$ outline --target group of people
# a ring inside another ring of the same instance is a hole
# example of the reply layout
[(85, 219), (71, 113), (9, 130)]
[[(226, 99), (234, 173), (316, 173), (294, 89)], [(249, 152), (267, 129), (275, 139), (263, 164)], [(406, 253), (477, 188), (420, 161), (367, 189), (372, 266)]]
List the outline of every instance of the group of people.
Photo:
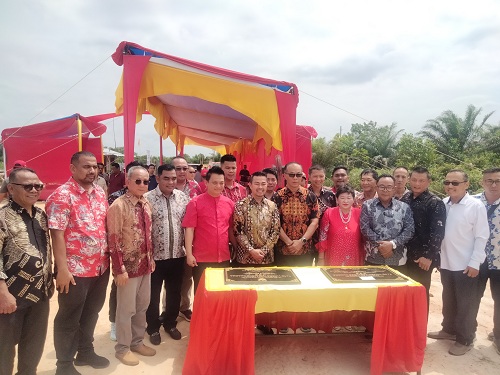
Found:
[(450, 354), (464, 355), (472, 346), (475, 337), (477, 312), (488, 278), (495, 303), (494, 328), (491, 338), (500, 351), (500, 228), (498, 206), (500, 202), (500, 168), (484, 170), (482, 182), (484, 192), (474, 197), (468, 194), (468, 175), (459, 169), (450, 171), (443, 182), (448, 196), (442, 200), (429, 191), (431, 176), (426, 168), (396, 168), (391, 176), (368, 169), (361, 173), (361, 192), (349, 185), (349, 169), (340, 165), (332, 171), (333, 188), (325, 188), (326, 170), (317, 164), (308, 170), (310, 186), (304, 186), (302, 165), (292, 162), (283, 167), (284, 187), (278, 189), (278, 173), (273, 167), (254, 172), (247, 179), (247, 188), (236, 182), (238, 160), (232, 155), (223, 155), (219, 166), (206, 171), (201, 187), (190, 175), (192, 171), (184, 158), (176, 156), (171, 163), (151, 168), (133, 162), (128, 165), (119, 189), (108, 195), (96, 184), (101, 171), (93, 153), (83, 151), (73, 155), (70, 162), (71, 178), (47, 199), (45, 212), (35, 205), (44, 186), (33, 169), (22, 166), (11, 172), (7, 186), (10, 202), (0, 210), (0, 338), (0, 373), (12, 374), (16, 345), (18, 345), (18, 374), (34, 374), (41, 357), (48, 326), (49, 302), (55, 287), (58, 291), (58, 310), (54, 322), (54, 343), (57, 360), (57, 374), (80, 374), (75, 366), (89, 365), (96, 369), (109, 367), (109, 360), (95, 353), (93, 342), (95, 325), (106, 297), (110, 273), (113, 279), (109, 303), (116, 358), (126, 365), (138, 365), (140, 356), (154, 356), (157, 350), (143, 342), (146, 331), (151, 345), (161, 345), (161, 326), (172, 339), (181, 339), (176, 323), (178, 315), (191, 320), (191, 288), (198, 289), (206, 267), (243, 267), (332, 265), (336, 266), (387, 265), (424, 284), (428, 299), (432, 269), (439, 267), (443, 286), (443, 330), (429, 333), (430, 338), (454, 340)]

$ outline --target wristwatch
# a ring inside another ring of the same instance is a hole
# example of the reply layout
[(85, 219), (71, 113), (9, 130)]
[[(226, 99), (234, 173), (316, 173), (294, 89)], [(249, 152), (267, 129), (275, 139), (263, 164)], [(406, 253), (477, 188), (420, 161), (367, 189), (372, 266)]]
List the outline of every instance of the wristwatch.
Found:
[(395, 250), (397, 246), (395, 242), (396, 241), (389, 241), (393, 244), (392, 245), (393, 250)]
[(301, 240), (304, 245), (307, 241), (308, 240), (304, 237), (302, 237)]

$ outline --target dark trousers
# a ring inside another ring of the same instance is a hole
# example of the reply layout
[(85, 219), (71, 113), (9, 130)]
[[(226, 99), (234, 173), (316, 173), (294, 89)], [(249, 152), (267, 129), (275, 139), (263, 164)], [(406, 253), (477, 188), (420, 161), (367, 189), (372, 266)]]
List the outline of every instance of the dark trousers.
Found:
[(231, 264), (229, 260), (222, 262), (197, 262), (198, 266), (193, 267), (194, 292), (196, 293), (197, 288), (200, 280), (203, 273), (206, 268), (227, 268), (231, 267)]
[(496, 339), (500, 339), (500, 269), (492, 270), (488, 269), (488, 262), (486, 261), (481, 265), (480, 272), (478, 279), (478, 301), (477, 310), (479, 310), (480, 302), (486, 288), (487, 282), (489, 278), (490, 283), (490, 287), (492, 298), (494, 302), (493, 327), (493, 332)]
[(312, 266), (313, 258), (313, 254), (309, 253), (301, 255), (284, 255), (278, 252), (275, 252), (275, 262), (276, 266), (283, 267), (283, 266), (288, 267), (293, 267)]
[(271, 267), (275, 266), (275, 263), (263, 264), (246, 264), (240, 263), (236, 261), (232, 261), (231, 263), (231, 267), (236, 268), (252, 268), (267, 267)]
[(49, 311), (49, 299), (45, 299), (31, 306), (17, 310), (10, 314), (0, 314), (0, 375), (12, 375), (13, 371), (15, 354), (15, 346), (18, 345), (18, 375), (36, 375), (37, 367), (39, 363), (43, 352), (47, 331)]
[(433, 269), (433, 264), (431, 264), (430, 270), (426, 271), (420, 268), (419, 265), (412, 260), (408, 260), (406, 264), (406, 275), (424, 286), (426, 290), (427, 300), (427, 317), (429, 314), (429, 304), (430, 300), (429, 295), (430, 291), (431, 279)]
[(442, 297), (443, 303), (442, 311), (443, 315), (443, 319), (442, 326), (444, 331), (450, 334), (456, 334), (456, 341), (461, 344), (466, 345), (471, 345), (475, 337), (477, 309), (478, 277), (471, 278), (461, 271), (453, 271), (441, 269), (441, 279), (443, 287)]
[[(407, 275), (407, 264), (406, 264), (399, 266), (389, 265), (387, 266), (405, 275)], [(365, 261), (365, 265), (372, 266), (385, 266), (382, 264), (377, 264)]]
[(109, 309), (108, 313), (110, 323), (115, 323), (116, 318), (117, 300), (117, 288), (116, 284), (113, 279), (111, 286), (109, 300)]
[(153, 332), (158, 332), (161, 325), (159, 318), (160, 312), (159, 308), (161, 291), (163, 284), (165, 284), (166, 298), (166, 307), (163, 325), (166, 330), (177, 326), (176, 319), (179, 313), (179, 309), (181, 298), (181, 289), (184, 271), (184, 266), (186, 262), (186, 257), (163, 260), (159, 260), (155, 261), (156, 265), (155, 271), (151, 274), (151, 294), (150, 303), (146, 313), (147, 327), (147, 333), (151, 335)]
[(76, 352), (85, 353), (93, 352), (94, 330), (98, 319), (98, 315), (103, 306), (106, 296), (106, 292), (108, 284), (110, 272), (108, 268), (102, 275), (94, 277), (74, 277), (76, 285), (70, 285), (68, 293), (58, 293), (58, 299), (59, 309), (54, 320), (54, 344), (57, 360), (57, 366), (61, 368), (71, 366)]

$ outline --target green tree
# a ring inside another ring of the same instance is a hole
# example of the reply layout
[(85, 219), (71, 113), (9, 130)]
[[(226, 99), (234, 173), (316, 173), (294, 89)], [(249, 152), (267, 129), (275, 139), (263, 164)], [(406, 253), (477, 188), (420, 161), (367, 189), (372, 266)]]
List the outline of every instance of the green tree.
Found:
[(449, 109), (436, 118), (428, 120), (422, 130), (419, 134), (430, 141), (435, 144), (438, 151), (444, 154), (447, 160), (454, 162), (460, 161), (464, 159), (468, 152), (474, 152), (478, 147), (484, 137), (484, 131), (487, 121), (494, 112), (485, 115), (481, 121), (479, 121), (479, 116), (483, 108), (477, 108), (472, 104), (467, 107), (464, 118), (461, 118)]
[(442, 157), (436, 150), (436, 146), (431, 142), (422, 138), (405, 132), (401, 137), (395, 150), (394, 157), (391, 164), (394, 166), (405, 166), (410, 169), (415, 166), (421, 166), (429, 168), (442, 162)]

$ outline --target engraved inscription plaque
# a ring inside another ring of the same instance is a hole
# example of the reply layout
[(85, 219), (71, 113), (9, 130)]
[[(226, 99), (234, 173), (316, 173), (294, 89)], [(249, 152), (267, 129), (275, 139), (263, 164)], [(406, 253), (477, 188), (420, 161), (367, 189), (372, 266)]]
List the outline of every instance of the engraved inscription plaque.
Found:
[(407, 281), (407, 278), (400, 276), (402, 275), (397, 274), (390, 269), (381, 267), (351, 267), (345, 268), (341, 267), (327, 268), (321, 268), (321, 270), (332, 283), (380, 283), (403, 282)]
[(300, 281), (295, 274), (292, 269), (282, 268), (227, 268), (225, 271), (225, 284), (300, 284)]

